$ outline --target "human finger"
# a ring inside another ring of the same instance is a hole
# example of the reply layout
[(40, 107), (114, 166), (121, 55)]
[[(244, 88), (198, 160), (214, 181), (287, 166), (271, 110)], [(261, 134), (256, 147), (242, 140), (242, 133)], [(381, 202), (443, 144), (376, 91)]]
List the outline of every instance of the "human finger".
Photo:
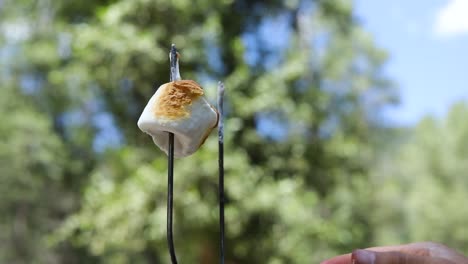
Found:
[(425, 256), (421, 256), (399, 252), (400, 251), (395, 251), (379, 252), (367, 250), (354, 250), (351, 256), (351, 263), (358, 264), (456, 264), (449, 260), (444, 258)]

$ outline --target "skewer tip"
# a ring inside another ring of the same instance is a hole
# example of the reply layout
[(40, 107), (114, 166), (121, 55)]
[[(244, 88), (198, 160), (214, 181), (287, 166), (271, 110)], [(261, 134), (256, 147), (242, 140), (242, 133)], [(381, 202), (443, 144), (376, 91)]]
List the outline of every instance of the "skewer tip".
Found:
[(175, 44), (172, 44), (171, 47), (169, 55), (170, 63), (170, 81), (182, 80), (181, 79), (181, 78), (179, 70), (178, 60), (180, 56), (180, 55), (177, 51)]
[(220, 81), (218, 83), (218, 94), (217, 103), (219, 116), (218, 121), (218, 139), (220, 143), (223, 143), (224, 141), (224, 122), (223, 118), (224, 112), (223, 106), (224, 98), (224, 88), (225, 90), (224, 83)]

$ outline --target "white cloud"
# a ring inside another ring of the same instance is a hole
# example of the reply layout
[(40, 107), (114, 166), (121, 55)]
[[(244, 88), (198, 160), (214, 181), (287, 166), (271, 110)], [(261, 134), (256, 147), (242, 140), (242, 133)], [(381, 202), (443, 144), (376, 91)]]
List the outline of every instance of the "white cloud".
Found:
[(468, 0), (450, 0), (446, 5), (437, 11), (435, 24), (434, 27), (435, 34), (440, 37), (450, 37), (459, 35), (468, 34)]

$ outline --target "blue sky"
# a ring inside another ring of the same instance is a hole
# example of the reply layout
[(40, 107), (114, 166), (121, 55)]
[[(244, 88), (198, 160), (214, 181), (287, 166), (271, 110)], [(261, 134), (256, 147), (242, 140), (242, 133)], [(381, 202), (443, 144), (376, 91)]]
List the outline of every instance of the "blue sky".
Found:
[(386, 66), (386, 70), (391, 78), (397, 82), (401, 97), (401, 103), (387, 112), (389, 118), (393, 123), (407, 125), (416, 123), (419, 119), (427, 114), (438, 116), (443, 116), (454, 102), (463, 100), (468, 101), (468, 0), (394, 0), (390, 1), (378, 0), (355, 0), (355, 13), (365, 28), (372, 33), (378, 45), (389, 52), (390, 58)]

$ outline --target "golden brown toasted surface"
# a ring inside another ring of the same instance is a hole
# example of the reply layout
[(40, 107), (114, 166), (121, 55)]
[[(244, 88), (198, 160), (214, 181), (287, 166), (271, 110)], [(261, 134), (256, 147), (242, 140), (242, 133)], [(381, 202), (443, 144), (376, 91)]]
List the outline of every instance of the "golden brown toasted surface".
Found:
[(167, 83), (158, 101), (154, 106), (154, 114), (157, 116), (163, 117), (171, 119), (177, 119), (190, 116), (190, 113), (186, 110), (186, 106), (191, 105), (193, 101), (204, 94), (203, 90), (199, 84), (192, 80), (180, 80), (168, 83)]

